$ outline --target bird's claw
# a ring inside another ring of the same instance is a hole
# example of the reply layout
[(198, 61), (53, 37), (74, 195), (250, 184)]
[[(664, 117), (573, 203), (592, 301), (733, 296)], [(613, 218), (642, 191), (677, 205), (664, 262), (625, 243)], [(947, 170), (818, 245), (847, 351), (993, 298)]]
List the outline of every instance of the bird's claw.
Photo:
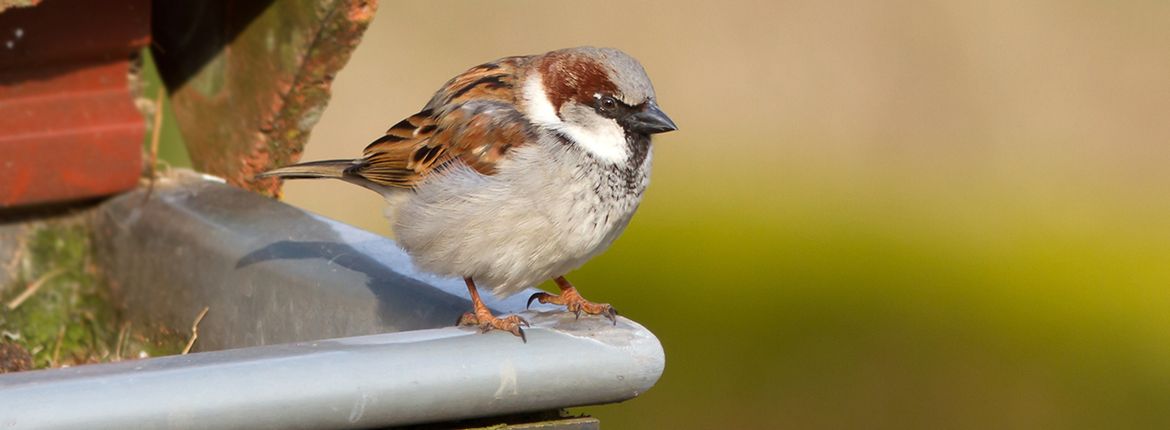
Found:
[(539, 292), (531, 295), (527, 300), (526, 309), (530, 308), (532, 302), (538, 300), (541, 304), (549, 303), (549, 299), (556, 296), (545, 292)]
[(532, 293), (527, 302), (526, 308), (530, 307), (532, 302), (537, 301), (542, 304), (549, 304), (564, 305), (568, 311), (575, 315), (575, 319), (579, 319), (582, 312), (589, 315), (600, 315), (608, 319), (615, 325), (618, 314), (617, 310), (609, 304), (603, 303), (594, 303), (586, 300), (575, 292), (556, 295), (545, 292)]
[(517, 315), (510, 315), (500, 318), (495, 317), (489, 314), (483, 315), (478, 315), (472, 312), (467, 312), (462, 315), (457, 322), (457, 326), (478, 326), (482, 334), (494, 330), (499, 330), (509, 332), (516, 336), (521, 337), (522, 341), (526, 343), (526, 334), (522, 327), (531, 327), (531, 324), (525, 319)]

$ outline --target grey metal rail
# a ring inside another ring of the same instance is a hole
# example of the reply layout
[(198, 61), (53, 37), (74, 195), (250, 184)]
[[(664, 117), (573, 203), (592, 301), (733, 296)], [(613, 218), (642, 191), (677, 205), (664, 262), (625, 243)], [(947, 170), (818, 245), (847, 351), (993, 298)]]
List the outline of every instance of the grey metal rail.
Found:
[[(521, 413), (628, 400), (651, 388), (664, 370), (664, 353), (656, 337), (639, 324), (620, 317), (616, 326), (601, 318), (575, 318), (553, 307), (539, 306), (522, 314), (533, 323), (526, 343), (507, 333), (478, 334), (475, 329), (450, 326), (470, 305), (461, 281), (419, 273), (391, 240), (208, 180), (190, 177), (161, 182), (148, 201), (141, 192), (121, 196), (98, 207), (93, 220), (99, 262), (117, 287), (129, 317), (137, 324), (185, 328), (204, 306), (211, 308), (199, 328), (198, 354), (0, 375), (0, 428), (361, 428), (404, 425)], [(519, 312), (530, 291), (502, 300), (485, 297), (495, 312)]]

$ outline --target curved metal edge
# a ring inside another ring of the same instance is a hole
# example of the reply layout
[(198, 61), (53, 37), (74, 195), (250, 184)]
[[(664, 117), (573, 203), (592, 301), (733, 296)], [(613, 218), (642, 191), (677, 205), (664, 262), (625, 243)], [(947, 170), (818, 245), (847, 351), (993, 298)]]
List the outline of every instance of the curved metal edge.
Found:
[(561, 313), (529, 313), (534, 325), (529, 331), (527, 344), (502, 331), (483, 334), (471, 329), (444, 328), (201, 353), (126, 362), (11, 374), (0, 378), (0, 428), (360, 428), (445, 421), (622, 401), (638, 396), (653, 386), (664, 370), (664, 353), (657, 339), (641, 325), (623, 319), (616, 327), (599, 320), (576, 320)]

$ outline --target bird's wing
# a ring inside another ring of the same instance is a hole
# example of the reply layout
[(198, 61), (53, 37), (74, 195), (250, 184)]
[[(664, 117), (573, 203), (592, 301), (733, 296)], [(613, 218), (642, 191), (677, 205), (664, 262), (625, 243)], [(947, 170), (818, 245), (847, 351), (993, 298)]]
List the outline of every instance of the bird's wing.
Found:
[(400, 188), (413, 188), (428, 175), (458, 160), (484, 175), (494, 174), (497, 164), (509, 150), (532, 140), (532, 128), (516, 107), (516, 88), (519, 78), (517, 72), (530, 57), (509, 57), (472, 68), (447, 82), (422, 111), (397, 123), (365, 149), (363, 158), (347, 172), (384, 186)]

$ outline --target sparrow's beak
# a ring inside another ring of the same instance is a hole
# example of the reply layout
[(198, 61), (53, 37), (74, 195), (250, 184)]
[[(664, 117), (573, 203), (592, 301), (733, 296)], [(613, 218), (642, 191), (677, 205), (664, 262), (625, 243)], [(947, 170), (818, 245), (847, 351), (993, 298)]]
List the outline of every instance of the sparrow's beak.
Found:
[(673, 131), (678, 129), (675, 123), (654, 103), (651, 102), (646, 104), (642, 110), (632, 114), (627, 117), (625, 127), (629, 130), (640, 133), (649, 134), (655, 134)]

